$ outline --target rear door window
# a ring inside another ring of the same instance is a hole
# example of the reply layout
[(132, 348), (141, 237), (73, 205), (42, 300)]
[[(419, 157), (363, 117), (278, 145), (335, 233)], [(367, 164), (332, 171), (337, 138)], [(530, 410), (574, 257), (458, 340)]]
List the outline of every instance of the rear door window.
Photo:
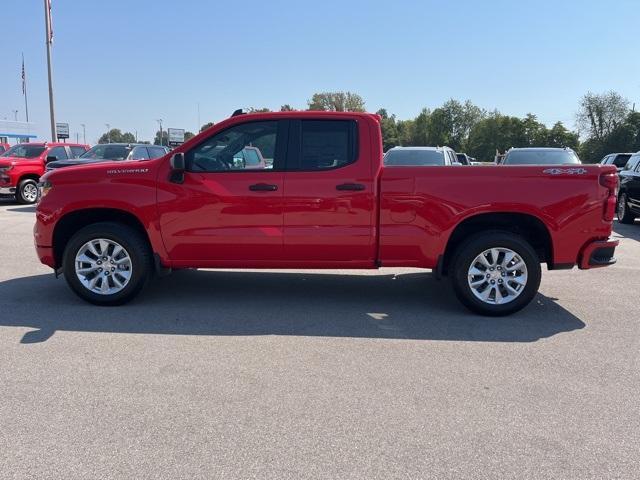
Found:
[(299, 134), (297, 144), (292, 150), (298, 153), (297, 158), (292, 154), (292, 164), (287, 166), (289, 170), (317, 171), (326, 170), (343, 167), (355, 162), (357, 157), (357, 125), (355, 121), (347, 120), (302, 120), (296, 124)]

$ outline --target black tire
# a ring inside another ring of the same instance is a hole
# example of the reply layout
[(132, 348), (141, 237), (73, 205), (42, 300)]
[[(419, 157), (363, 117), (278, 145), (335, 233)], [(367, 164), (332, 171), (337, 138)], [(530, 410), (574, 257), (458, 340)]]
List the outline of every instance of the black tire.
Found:
[(619, 193), (616, 209), (617, 217), (619, 222), (625, 224), (630, 224), (634, 223), (635, 217), (631, 211), (628, 205), (626, 193)]
[[(21, 204), (34, 204), (37, 200), (37, 181), (33, 179), (25, 179), (20, 181), (17, 188), (15, 196), (16, 196), (16, 201)], [(35, 197), (32, 193), (35, 188)]]
[[(520, 310), (530, 303), (537, 293), (541, 278), (541, 269), (539, 257), (529, 243), (522, 236), (506, 231), (489, 231), (472, 236), (457, 248), (451, 262), (451, 276), (454, 290), (460, 302), (473, 312), (488, 316), (501, 316), (508, 315)], [(527, 269), (527, 283), (517, 297), (507, 303), (501, 304), (485, 302), (475, 296), (469, 283), (469, 270), (477, 256), (492, 248), (505, 248), (513, 251), (521, 258)]]
[[(152, 254), (145, 238), (137, 231), (125, 225), (112, 222), (101, 222), (82, 228), (70, 239), (65, 248), (63, 258), (63, 269), (65, 279), (70, 287), (80, 298), (97, 305), (112, 306), (125, 304), (134, 298), (142, 289), (151, 276), (153, 271)], [(123, 247), (131, 260), (131, 275), (127, 284), (118, 292), (111, 294), (103, 294), (95, 293), (84, 286), (76, 273), (75, 266), (76, 255), (87, 242), (100, 238), (114, 241)]]

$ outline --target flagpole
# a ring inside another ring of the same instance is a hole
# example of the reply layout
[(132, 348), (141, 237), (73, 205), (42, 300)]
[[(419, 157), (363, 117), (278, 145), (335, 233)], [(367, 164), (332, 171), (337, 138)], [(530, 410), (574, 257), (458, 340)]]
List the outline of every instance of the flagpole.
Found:
[(22, 72), (23, 88), (23, 92), (25, 103), (25, 109), (26, 121), (28, 124), (29, 120), (28, 103), (27, 89), (26, 74), (24, 60), (24, 55), (22, 52)]
[(44, 0), (45, 13), (46, 35), (47, 59), (48, 75), (49, 97), (50, 111), (51, 133), (52, 142), (57, 142), (54, 108), (52, 77), (51, 54), (52, 33), (51, 16), (51, 9), (50, 0)]

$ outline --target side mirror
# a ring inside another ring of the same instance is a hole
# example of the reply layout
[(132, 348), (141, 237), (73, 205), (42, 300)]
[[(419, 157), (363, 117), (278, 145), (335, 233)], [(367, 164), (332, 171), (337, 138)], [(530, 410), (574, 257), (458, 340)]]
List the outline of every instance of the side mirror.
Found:
[(45, 162), (46, 163), (56, 161), (59, 159), (55, 156), (47, 156)]
[(453, 164), (451, 165), (456, 166), (463, 166), (463, 164), (459, 162), (456, 161), (451, 163)]
[(171, 167), (170, 176), (170, 180), (171, 182), (180, 184), (184, 182), (185, 162), (185, 158), (183, 153), (175, 153), (170, 159), (170, 169)]

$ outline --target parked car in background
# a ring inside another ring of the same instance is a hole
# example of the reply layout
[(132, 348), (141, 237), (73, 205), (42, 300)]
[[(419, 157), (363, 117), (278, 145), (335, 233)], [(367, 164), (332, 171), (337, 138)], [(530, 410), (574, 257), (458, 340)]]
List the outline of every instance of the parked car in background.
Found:
[(634, 222), (635, 218), (640, 217), (640, 151), (631, 156), (619, 174), (620, 180), (620, 185), (618, 193), (617, 210), (618, 219), (622, 223), (630, 224)]
[[(449, 167), (451, 148), (392, 149), (383, 163), (380, 117), (367, 113), (295, 111), (236, 115), (214, 126), (178, 147), (171, 155), (143, 162), (111, 162), (51, 171), (42, 178), (33, 239), (40, 261), (63, 274), (71, 289), (86, 301), (101, 305), (117, 305), (131, 300), (155, 272), (166, 275), (173, 268), (290, 268), (294, 269), (408, 267), (429, 268), (450, 277), (457, 296), (470, 309), (486, 315), (505, 315), (519, 310), (535, 298), (541, 278), (541, 262), (551, 270), (604, 267), (615, 262), (614, 251), (619, 242), (610, 238), (615, 211), (618, 176), (613, 166), (583, 165), (579, 176), (568, 169), (551, 169), (539, 166), (483, 168)], [(266, 157), (274, 159), (273, 169), (233, 169), (235, 153), (257, 144)], [(425, 156), (439, 164), (425, 168)], [(407, 153), (413, 165), (404, 166)]]
[(247, 170), (259, 170), (268, 168), (265, 160), (259, 148), (252, 146), (246, 146), (233, 156), (235, 166), (240, 169)]
[(47, 171), (70, 166), (89, 164), (117, 160), (143, 160), (161, 157), (169, 152), (168, 147), (155, 145), (143, 144), (109, 143), (96, 145), (77, 158), (52, 162), (48, 163), (46, 167)]
[(387, 151), (384, 157), (383, 162), (385, 166), (435, 166), (452, 165), (458, 163), (455, 152), (450, 147), (394, 147)]
[(572, 149), (568, 148), (526, 147), (528, 148), (512, 148), (506, 152), (504, 158), (499, 165), (568, 165), (581, 164), (579, 157)]
[(0, 143), (0, 155), (1, 155), (7, 151), (10, 147), (11, 146), (7, 143)]
[(0, 156), (0, 194), (15, 195), (17, 202), (25, 204), (36, 203), (38, 191), (37, 185), (40, 178), (45, 172), (46, 163), (77, 157), (89, 149), (88, 145), (68, 143), (21, 143), (13, 146)]
[(633, 154), (631, 153), (613, 153), (605, 156), (600, 162), (600, 164), (605, 165), (615, 165), (619, 173), (625, 166), (627, 162)]

